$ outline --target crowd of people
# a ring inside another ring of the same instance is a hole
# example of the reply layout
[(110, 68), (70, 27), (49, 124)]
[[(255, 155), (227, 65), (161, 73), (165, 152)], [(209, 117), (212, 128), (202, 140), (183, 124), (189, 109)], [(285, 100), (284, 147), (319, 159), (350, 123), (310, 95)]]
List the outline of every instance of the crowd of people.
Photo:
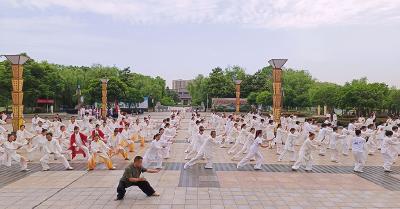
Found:
[(129, 115), (125, 113), (119, 113), (117, 118), (106, 118), (100, 119), (93, 115), (87, 112), (77, 119), (75, 116), (71, 116), (68, 121), (63, 121), (61, 117), (57, 114), (51, 119), (41, 118), (36, 114), (31, 121), (31, 126), (28, 130), (25, 125), (21, 125), (18, 131), (12, 133), (0, 125), (0, 165), (11, 166), (12, 160), (20, 163), (22, 170), (29, 170), (27, 166), (28, 162), (32, 162), (39, 154), (43, 171), (50, 170), (49, 161), (53, 159), (61, 161), (67, 170), (73, 170), (69, 162), (75, 159), (80, 154), (87, 163), (88, 170), (94, 170), (98, 163), (104, 163), (108, 169), (116, 169), (113, 165), (113, 159), (119, 156), (125, 160), (129, 160), (128, 156), (128, 152), (135, 152), (135, 143), (138, 142), (142, 148), (145, 146), (145, 142), (151, 142), (149, 147), (144, 156), (144, 163), (146, 166), (154, 162), (157, 164), (157, 168), (161, 168), (162, 159), (168, 158), (170, 153), (171, 141), (176, 136), (176, 129), (179, 125), (182, 118), (180, 111), (173, 111), (169, 117), (161, 121), (153, 120), (151, 116), (140, 118), (136, 115)]
[[(383, 158), (383, 169), (387, 172), (391, 172), (391, 167), (396, 161), (400, 151), (400, 133), (398, 129), (400, 118), (393, 119), (389, 117), (386, 122), (377, 125), (374, 114), (367, 118), (361, 117), (350, 122), (347, 127), (338, 126), (336, 114), (327, 116), (323, 123), (317, 123), (312, 119), (306, 119), (302, 123), (293, 115), (280, 117), (280, 123), (276, 123), (269, 115), (263, 116), (251, 113), (244, 115), (231, 115), (212, 113), (207, 121), (199, 115), (193, 114), (189, 125), (189, 133), (186, 160), (190, 160), (184, 166), (185, 170), (201, 159), (206, 159), (206, 168), (212, 168), (213, 157), (216, 147), (228, 148), (227, 153), (232, 156), (232, 161), (238, 161), (237, 168), (243, 167), (251, 161), (255, 161), (254, 170), (262, 169), (263, 155), (260, 148), (276, 149), (277, 161), (288, 160), (293, 163), (292, 169), (297, 170), (303, 165), (307, 171), (312, 170), (314, 152), (318, 152), (319, 156), (325, 156), (330, 148), (330, 161), (337, 163), (352, 152), (354, 160), (354, 172), (362, 172), (369, 155), (373, 155), (380, 152)], [(209, 136), (204, 134), (205, 127), (213, 130)], [(222, 134), (217, 136), (217, 132)]]
[[(352, 152), (354, 163), (354, 172), (362, 172), (369, 155), (373, 155), (380, 152), (383, 158), (383, 165), (384, 171), (391, 172), (391, 167), (396, 161), (399, 153), (400, 135), (398, 128), (400, 118), (393, 119), (389, 117), (386, 122), (377, 125), (374, 114), (367, 118), (361, 117), (349, 123), (347, 127), (337, 126), (337, 117), (327, 117), (323, 123), (317, 123), (312, 119), (306, 119), (302, 122), (293, 115), (280, 117), (280, 123), (276, 123), (269, 115), (264, 116), (254, 113), (250, 113), (242, 115), (236, 114), (212, 113), (203, 117), (197, 111), (191, 115), (187, 129), (182, 130), (187, 133), (184, 170), (205, 159), (205, 169), (213, 169), (213, 160), (217, 151), (225, 149), (232, 161), (237, 161), (238, 169), (255, 160), (254, 169), (262, 169), (263, 160), (262, 148), (267, 148), (277, 153), (277, 161), (292, 161), (292, 169), (296, 170), (303, 166), (308, 170), (312, 170), (313, 160), (312, 156), (315, 151), (321, 156), (325, 156), (330, 149), (328, 158), (333, 162), (338, 162), (345, 158)], [(10, 167), (12, 160), (20, 163), (22, 169), (26, 171), (28, 162), (34, 161), (34, 156), (40, 155), (40, 162), (44, 171), (49, 170), (49, 160), (53, 158), (61, 161), (67, 170), (73, 169), (68, 163), (80, 154), (87, 162), (88, 170), (94, 170), (98, 163), (104, 163), (108, 169), (116, 169), (113, 165), (113, 158), (120, 158), (129, 161), (128, 152), (134, 152), (136, 143), (143, 147), (149, 142), (143, 157), (143, 166), (161, 169), (163, 160), (169, 158), (172, 151), (171, 146), (174, 141), (182, 119), (188, 113), (179, 111), (172, 111), (168, 118), (160, 120), (154, 120), (149, 116), (140, 119), (137, 115), (120, 114), (115, 118), (106, 118), (100, 119), (86, 112), (78, 119), (74, 116), (64, 122), (57, 113), (52, 120), (40, 118), (37, 114), (32, 119), (29, 131), (23, 124), (17, 132), (8, 132), (4, 127), (0, 126), (0, 162)], [(25, 150), (23, 156), (21, 150)]]

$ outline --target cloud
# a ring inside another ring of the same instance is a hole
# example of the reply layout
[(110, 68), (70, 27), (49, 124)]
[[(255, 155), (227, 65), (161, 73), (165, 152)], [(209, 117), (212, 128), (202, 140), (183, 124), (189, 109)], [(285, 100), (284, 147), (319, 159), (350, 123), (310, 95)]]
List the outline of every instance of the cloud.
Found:
[(89, 13), (100, 15), (108, 16), (118, 20), (127, 21), (133, 24), (160, 24), (181, 23), (224, 24), (236, 24), (245, 25), (253, 27), (272, 28), (294, 28), (313, 27), (331, 25), (364, 24), (379, 24), (396, 23), (400, 22), (399, 18), (400, 4), (400, 0), (286, 0), (51, 0), (8, 0), (8, 3), (18, 8), (28, 8), (36, 10), (49, 10), (55, 8), (62, 8), (72, 12)]

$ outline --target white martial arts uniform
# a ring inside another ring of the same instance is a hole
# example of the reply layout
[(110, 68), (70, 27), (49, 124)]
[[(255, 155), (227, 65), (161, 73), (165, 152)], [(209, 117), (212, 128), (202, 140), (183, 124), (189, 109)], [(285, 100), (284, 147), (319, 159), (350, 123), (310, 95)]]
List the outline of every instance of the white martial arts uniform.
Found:
[(43, 145), (43, 155), (40, 160), (41, 165), (43, 170), (49, 170), (50, 168), (48, 164), (49, 163), (50, 155), (54, 154), (54, 155), (58, 160), (59, 158), (66, 169), (72, 169), (72, 168), (69, 164), (66, 158), (62, 155), (63, 151), (58, 141), (59, 140), (54, 139), (50, 140), (51, 141), (46, 140)]
[(297, 139), (299, 136), (299, 134), (295, 132), (296, 133), (289, 133), (283, 150), (278, 159), (278, 161), (280, 161), (284, 158), (286, 154), (289, 154), (290, 160), (292, 162), (296, 161), (295, 144), (294, 144)]
[(4, 149), (4, 155), (1, 157), (4, 159), (1, 159), (2, 163), (10, 168), (12, 160), (16, 161), (16, 162), (20, 163), (21, 169), (22, 170), (28, 170), (27, 167), (27, 162), (21, 155), (17, 154), (17, 152), (16, 151), (23, 146), (25, 145), (15, 141), (9, 142), (8, 140), (6, 141), (5, 141), (3, 145)]
[(309, 171), (313, 170), (312, 169), (313, 162), (312, 151), (317, 149), (318, 147), (316, 143), (308, 138), (307, 138), (303, 144), (302, 145), (299, 151), (299, 157), (292, 167), (293, 170), (296, 170), (300, 168), (300, 166), (304, 165), (305, 166), (305, 170)]
[(395, 140), (395, 138), (391, 137), (385, 137), (382, 144), (381, 149), (382, 156), (384, 161), (383, 167), (385, 171), (391, 171), (391, 167), (394, 161), (397, 157), (398, 155), (398, 151), (400, 142)]
[(366, 159), (365, 150), (364, 145), (365, 147), (366, 140), (363, 138), (359, 136), (355, 136), (352, 140), (352, 150), (355, 162), (355, 164), (354, 171), (358, 172), (362, 172), (362, 170), (365, 164)]
[(162, 166), (162, 161), (163, 157), (161, 151), (162, 147), (163, 148), (161, 143), (160, 140), (153, 140), (150, 144), (149, 148), (146, 151), (143, 158), (143, 166), (145, 167), (149, 167), (152, 162), (155, 162), (156, 164), (155, 168), (161, 168)]
[(185, 162), (184, 169), (194, 165), (196, 162), (197, 161), (203, 159), (201, 158), (205, 158), (206, 162), (205, 168), (208, 169), (212, 169), (214, 153), (215, 153), (215, 149), (216, 145), (220, 144), (220, 143), (222, 140), (218, 138), (213, 138), (210, 136), (205, 139), (199, 151), (196, 156), (186, 163)]
[(255, 156), (256, 162), (254, 169), (258, 170), (262, 168), (261, 167), (263, 160), (264, 159), (262, 154), (259, 149), (261, 144), (262, 144), (263, 139), (261, 137), (257, 137), (254, 141), (250, 148), (249, 153), (237, 164), (237, 168), (238, 168), (242, 167), (250, 162), (250, 160), (254, 158)]

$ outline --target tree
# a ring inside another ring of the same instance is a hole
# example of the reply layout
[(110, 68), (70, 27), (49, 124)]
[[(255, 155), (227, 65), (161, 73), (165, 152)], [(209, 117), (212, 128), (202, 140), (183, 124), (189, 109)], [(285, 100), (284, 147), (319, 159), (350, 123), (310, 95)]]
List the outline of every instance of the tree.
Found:
[(207, 88), (206, 90), (211, 98), (217, 98), (234, 97), (235, 89), (234, 82), (233, 84), (232, 78), (229, 79), (224, 73), (224, 71), (220, 68), (218, 67), (213, 69), (211, 73), (210, 72), (209, 77), (207, 80), (207, 85), (206, 83)]
[(314, 85), (315, 81), (310, 74), (306, 71), (302, 70), (296, 71), (292, 69), (288, 69), (283, 71), (283, 78), (282, 85), (283, 87), (284, 101), (283, 105), (288, 108), (293, 107), (309, 107), (309, 97), (308, 92), (310, 88)]
[(160, 103), (163, 105), (167, 106), (171, 106), (175, 105), (175, 103), (173, 99), (173, 98), (166, 96), (165, 96), (161, 99)]
[(344, 109), (350, 109), (355, 108), (359, 115), (364, 115), (368, 114), (373, 110), (378, 109), (382, 109), (387, 94), (388, 96), (389, 89), (386, 84), (382, 83), (368, 83), (368, 81), (365, 77), (360, 79), (356, 79), (350, 82), (348, 82), (342, 87), (342, 91), (340, 92), (339, 103), (340, 107)]
[(310, 100), (310, 104), (316, 106), (321, 105), (325, 105), (333, 109), (334, 108), (338, 106), (338, 99), (341, 88), (339, 85), (331, 83), (327, 83), (327, 82), (323, 83), (317, 82), (310, 88), (309, 93)]
[(165, 94), (168, 97), (172, 98), (174, 101), (174, 103), (176, 103), (180, 102), (180, 99), (178, 93), (175, 91), (168, 88), (170, 87), (166, 87)]
[(263, 91), (259, 93), (256, 98), (256, 103), (259, 105), (261, 105), (265, 107), (266, 106), (272, 106), (272, 96), (271, 92), (267, 91)]
[(191, 103), (194, 105), (199, 105), (203, 102), (204, 103), (206, 103), (207, 99), (207, 94), (208, 94), (207, 90), (208, 78), (207, 78), (202, 75), (198, 75), (197, 77), (190, 82), (189, 81), (188, 88), (188, 89), (192, 99)]
[(250, 105), (254, 105), (257, 104), (257, 99), (258, 93), (256, 92), (251, 92), (247, 97), (247, 101)]

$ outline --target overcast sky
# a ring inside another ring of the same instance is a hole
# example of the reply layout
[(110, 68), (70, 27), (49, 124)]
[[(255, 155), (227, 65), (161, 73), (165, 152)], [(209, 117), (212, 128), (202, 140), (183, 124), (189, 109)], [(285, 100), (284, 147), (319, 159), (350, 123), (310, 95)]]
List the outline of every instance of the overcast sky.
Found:
[(172, 79), (190, 79), (199, 74), (208, 74), (212, 68), (219, 66), (239, 65), (245, 68), (248, 73), (253, 73), (267, 64), (270, 58), (289, 58), (286, 67), (308, 70), (316, 79), (340, 83), (365, 76), (371, 81), (379, 81), (400, 87), (400, 0), (162, 0), (0, 0), (0, 54), (8, 54), (26, 52), (34, 59), (69, 65), (90, 65), (96, 63), (121, 67), (130, 66), (134, 71), (152, 76), (159, 75), (166, 79), (169, 85)]

